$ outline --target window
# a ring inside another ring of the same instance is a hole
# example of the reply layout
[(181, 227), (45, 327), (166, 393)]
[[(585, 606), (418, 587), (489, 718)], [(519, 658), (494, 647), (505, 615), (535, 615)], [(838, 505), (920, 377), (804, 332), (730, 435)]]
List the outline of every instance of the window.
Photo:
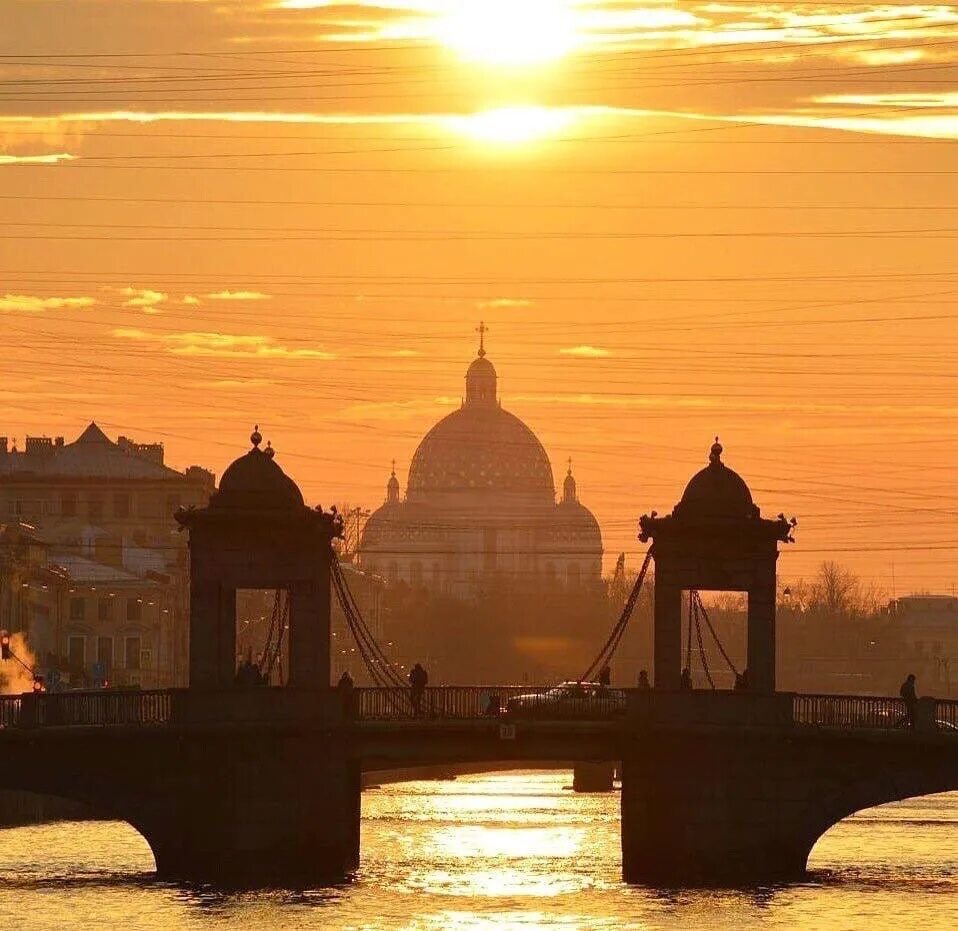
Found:
[(141, 637), (127, 637), (125, 643), (125, 665), (128, 670), (139, 670), (141, 667)]
[(69, 636), (68, 643), (68, 647), (69, 665), (71, 670), (81, 671), (85, 665), (85, 637), (81, 635)]
[(61, 498), (61, 515), (65, 517), (75, 517), (77, 514), (77, 497), (75, 493), (64, 493)]
[(570, 563), (567, 567), (567, 584), (571, 587), (578, 587), (580, 583), (580, 566), (576, 563)]
[(127, 598), (126, 607), (126, 621), (140, 621), (142, 614), (142, 600), (135, 597)]
[(70, 598), (69, 613), (70, 620), (83, 620), (85, 617), (85, 599), (81, 597)]
[(92, 495), (88, 501), (88, 515), (91, 520), (98, 520), (102, 519), (104, 510), (103, 498), (97, 495)]
[(422, 564), (418, 561), (413, 561), (410, 567), (410, 582), (413, 587), (419, 587), (422, 585), (423, 577)]
[(106, 597), (100, 597), (98, 600), (98, 611), (97, 616), (99, 621), (105, 621), (111, 619), (113, 615), (113, 611), (112, 607), (113, 603), (113, 599)]
[(119, 493), (114, 495), (113, 506), (113, 513), (116, 518), (128, 518), (131, 512), (130, 501), (130, 496), (127, 494)]
[(138, 511), (143, 517), (152, 518), (160, 517), (161, 503), (161, 499), (154, 493), (148, 493), (141, 497), (138, 504)]
[(113, 662), (113, 637), (97, 637), (97, 663), (102, 666), (107, 673), (111, 670)]
[(140, 649), (140, 669), (152, 669), (152, 649)]

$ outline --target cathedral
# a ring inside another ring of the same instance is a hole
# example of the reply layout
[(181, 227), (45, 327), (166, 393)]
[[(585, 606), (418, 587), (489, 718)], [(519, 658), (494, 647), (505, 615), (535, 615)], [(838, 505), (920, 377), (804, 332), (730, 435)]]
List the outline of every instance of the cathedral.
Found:
[(367, 519), (358, 550), (363, 567), (392, 581), (464, 599), (479, 597), (491, 584), (530, 591), (561, 587), (581, 591), (600, 584), (603, 552), (600, 528), (593, 515), (579, 500), (570, 462), (558, 503), (551, 462), (539, 439), (524, 422), (503, 408), (498, 394), (497, 373), (484, 348), (484, 327), (480, 327), (480, 348), (466, 373), (465, 399), (459, 408), (439, 421), (423, 437), (412, 459), (404, 496), (394, 468), (387, 482), (385, 502)]

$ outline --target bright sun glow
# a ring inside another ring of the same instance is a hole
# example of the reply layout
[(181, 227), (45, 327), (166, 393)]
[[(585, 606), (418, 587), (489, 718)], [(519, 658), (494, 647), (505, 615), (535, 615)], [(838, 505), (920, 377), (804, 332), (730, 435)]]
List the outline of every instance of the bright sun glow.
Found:
[(571, 124), (575, 118), (573, 110), (530, 106), (521, 106), (486, 110), (466, 116), (449, 117), (447, 123), (455, 131), (479, 141), (498, 143), (519, 143), (532, 141), (560, 131)]
[(441, 42), (458, 53), (465, 60), (491, 65), (510, 66), (534, 65), (559, 59), (579, 44), (572, 0), (450, 0), (447, 10), (440, 14), (436, 32)]

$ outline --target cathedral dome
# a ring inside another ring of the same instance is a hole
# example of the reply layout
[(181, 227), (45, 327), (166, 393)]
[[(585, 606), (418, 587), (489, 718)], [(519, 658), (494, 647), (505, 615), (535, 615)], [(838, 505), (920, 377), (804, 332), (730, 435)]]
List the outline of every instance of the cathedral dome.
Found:
[[(407, 498), (419, 501), (435, 492), (464, 492), (487, 491), (538, 497), (543, 504), (554, 504), (555, 489), (551, 465), (545, 450), (533, 432), (516, 416), (502, 409), (497, 399), (497, 374), (492, 362), (487, 359), (482, 338), (477, 356), (467, 369), (465, 402), (461, 408), (442, 419), (424, 437), (413, 456), (407, 484)], [(481, 339), (487, 330), (482, 323), (479, 329)]]
[(535, 435), (519, 418), (497, 406), (467, 402), (463, 407), (442, 419), (423, 438), (413, 457), (408, 480), (407, 495), (411, 498), (437, 491), (444, 492), (484, 490), (538, 495), (549, 503), (554, 502), (555, 490), (551, 465), (543, 447)]

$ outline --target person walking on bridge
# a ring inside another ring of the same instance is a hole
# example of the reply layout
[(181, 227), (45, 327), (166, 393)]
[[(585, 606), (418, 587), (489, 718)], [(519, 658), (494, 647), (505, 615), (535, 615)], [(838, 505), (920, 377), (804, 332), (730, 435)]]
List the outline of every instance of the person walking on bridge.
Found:
[(648, 674), (647, 669), (642, 669), (639, 674), (637, 688), (641, 691), (651, 691), (651, 685)]
[(428, 674), (423, 666), (418, 661), (410, 671), (408, 678), (411, 690), (411, 698), (414, 714), (417, 718), (421, 713), (422, 700), (428, 681)]
[(344, 717), (348, 718), (353, 716), (354, 695), (354, 682), (347, 669), (345, 670), (337, 683), (337, 689), (341, 698), (342, 708)]
[(899, 723), (914, 729), (915, 719), (915, 712), (918, 700), (916, 688), (916, 676), (913, 674), (909, 674), (901, 686), (900, 691), (900, 695), (905, 707), (905, 715)]

